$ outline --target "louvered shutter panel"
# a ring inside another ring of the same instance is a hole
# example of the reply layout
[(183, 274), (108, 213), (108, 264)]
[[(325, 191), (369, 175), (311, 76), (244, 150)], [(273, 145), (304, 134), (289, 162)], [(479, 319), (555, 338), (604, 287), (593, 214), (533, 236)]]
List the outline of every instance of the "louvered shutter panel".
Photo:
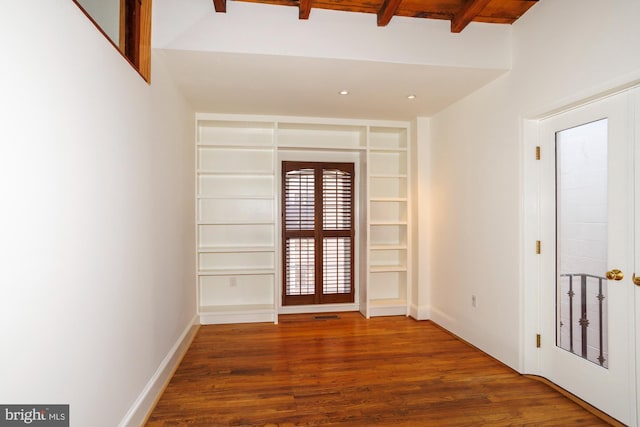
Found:
[(286, 172), (284, 185), (285, 215), (284, 225), (285, 229), (285, 291), (286, 295), (315, 295), (315, 237), (292, 236), (293, 232), (305, 230), (313, 231), (315, 226), (315, 169), (300, 169)]
[(286, 172), (285, 179), (285, 227), (287, 231), (300, 230), (313, 230), (315, 223), (314, 219), (315, 215), (315, 182), (313, 169), (300, 169)]
[(315, 295), (315, 243), (313, 238), (288, 238), (286, 241), (286, 295)]
[[(353, 186), (352, 174), (339, 169), (324, 169), (323, 174), (323, 228), (324, 232), (337, 231), (350, 234), (352, 226), (352, 202)], [(344, 236), (324, 237), (323, 244), (323, 294), (351, 293), (351, 264), (352, 256), (351, 252), (352, 244), (350, 235)]]

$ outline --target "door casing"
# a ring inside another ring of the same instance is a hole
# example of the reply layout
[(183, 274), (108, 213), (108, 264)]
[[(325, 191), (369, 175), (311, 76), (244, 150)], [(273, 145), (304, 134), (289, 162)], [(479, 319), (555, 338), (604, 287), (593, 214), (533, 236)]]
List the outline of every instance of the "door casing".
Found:
[[(363, 153), (357, 150), (351, 151), (323, 151), (286, 149), (277, 151), (276, 166), (276, 175), (278, 179), (275, 187), (277, 196), (276, 207), (276, 218), (279, 218), (276, 230), (276, 248), (282, 248), (282, 225), (281, 216), (282, 194), (281, 169), (283, 161), (354, 162), (355, 174), (355, 195), (354, 202), (355, 230), (356, 236), (362, 236), (362, 232), (366, 227), (363, 206), (365, 206), (366, 191), (364, 187), (366, 180), (361, 179), (365, 169)], [(350, 303), (286, 306), (282, 304), (282, 257), (278, 254), (276, 261), (275, 299), (278, 306), (278, 314), (314, 313), (348, 311), (357, 311), (361, 310), (360, 294), (364, 285), (362, 281), (364, 274), (362, 256), (364, 249), (359, 243), (360, 239), (356, 239), (354, 264), (355, 302)]]

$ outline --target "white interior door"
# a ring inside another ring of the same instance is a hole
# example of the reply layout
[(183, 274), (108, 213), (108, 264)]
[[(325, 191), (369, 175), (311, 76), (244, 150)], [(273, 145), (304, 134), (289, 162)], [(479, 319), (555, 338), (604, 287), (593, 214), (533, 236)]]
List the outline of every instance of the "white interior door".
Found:
[(632, 106), (629, 93), (616, 95), (552, 117), (541, 122), (542, 172), (541, 205), (541, 332), (542, 340), (540, 366), (542, 375), (629, 426), (637, 425), (636, 412), (634, 285), (632, 281), (634, 254), (634, 172)]

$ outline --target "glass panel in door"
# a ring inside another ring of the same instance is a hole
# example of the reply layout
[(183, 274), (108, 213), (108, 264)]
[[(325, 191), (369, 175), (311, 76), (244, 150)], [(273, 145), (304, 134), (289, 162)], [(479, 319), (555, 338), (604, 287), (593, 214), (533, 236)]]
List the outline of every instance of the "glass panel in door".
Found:
[(607, 271), (608, 241), (607, 176), (607, 137), (608, 119), (604, 119), (556, 132), (556, 165), (557, 253), (556, 312), (556, 345), (583, 358), (606, 368), (608, 364), (607, 280), (603, 273)]

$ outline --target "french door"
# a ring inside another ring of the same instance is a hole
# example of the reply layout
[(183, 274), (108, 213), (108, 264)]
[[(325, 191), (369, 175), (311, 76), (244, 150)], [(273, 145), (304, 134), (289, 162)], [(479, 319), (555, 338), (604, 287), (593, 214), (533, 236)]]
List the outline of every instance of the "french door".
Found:
[(619, 94), (552, 117), (541, 122), (541, 243), (541, 328), (540, 369), (543, 376), (626, 424), (636, 425), (635, 336), (636, 332), (633, 276), (634, 238), (634, 198), (633, 111), (629, 94)]
[(298, 162), (283, 161), (282, 166), (282, 228), (283, 278), (282, 301), (283, 305), (298, 305), (334, 303), (354, 303), (354, 239), (355, 235), (354, 214), (354, 163)]

